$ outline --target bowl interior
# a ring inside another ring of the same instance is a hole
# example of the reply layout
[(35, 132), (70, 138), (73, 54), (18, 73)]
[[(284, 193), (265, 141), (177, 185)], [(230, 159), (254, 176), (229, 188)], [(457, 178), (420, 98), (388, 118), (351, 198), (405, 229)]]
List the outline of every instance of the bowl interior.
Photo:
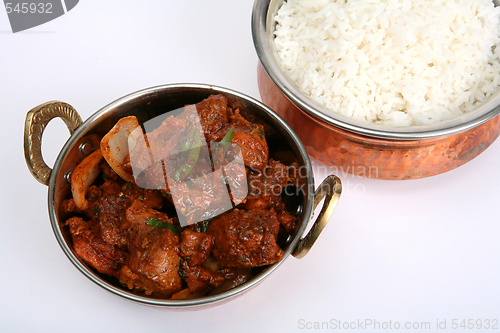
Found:
[(477, 126), (491, 119), (500, 113), (500, 89), (474, 110), (459, 117), (431, 125), (420, 126), (400, 127), (378, 124), (372, 124), (354, 120), (343, 115), (332, 112), (303, 92), (297, 85), (285, 72), (277, 55), (273, 40), (276, 23), (274, 17), (284, 1), (280, 0), (255, 0), (252, 18), (252, 31), (255, 48), (262, 64), (267, 73), (280, 90), (296, 105), (313, 116), (342, 129), (363, 135), (385, 139), (407, 140), (422, 139), (447, 135), (460, 132)]
[[(71, 136), (61, 151), (55, 163), (49, 186), (49, 212), (53, 229), (57, 239), (63, 250), (74, 265), (87, 277), (102, 287), (118, 295), (144, 304), (171, 307), (182, 307), (200, 305), (216, 302), (238, 294), (258, 284), (283, 262), (295, 248), (312, 214), (312, 198), (314, 191), (314, 183), (310, 162), (304, 148), (294, 133), (284, 121), (271, 110), (256, 100), (234, 91), (220, 87), (196, 84), (180, 84), (159, 86), (139, 91), (116, 100), (95, 113)], [(86, 156), (81, 153), (79, 148), (82, 143), (90, 143), (93, 149), (97, 149), (101, 137), (107, 133), (120, 118), (135, 114), (141, 125), (148, 120), (157, 117), (165, 117), (186, 105), (197, 103), (213, 94), (222, 94), (226, 97), (231, 108), (240, 110), (243, 116), (252, 122), (259, 123), (264, 125), (271, 158), (276, 155), (281, 157), (283, 152), (288, 152), (287, 156), (297, 162), (304, 171), (300, 173), (302, 187), (293, 201), (299, 220), (295, 234), (279, 244), (284, 251), (283, 259), (275, 264), (263, 268), (255, 269), (254, 276), (251, 280), (235, 288), (219, 294), (189, 300), (168, 300), (136, 295), (121, 287), (118, 281), (98, 273), (79, 259), (72, 249), (72, 242), (67, 228), (63, 225), (66, 217), (60, 215), (59, 208), (61, 201), (70, 196), (70, 187), (64, 176), (73, 171), (77, 164)]]

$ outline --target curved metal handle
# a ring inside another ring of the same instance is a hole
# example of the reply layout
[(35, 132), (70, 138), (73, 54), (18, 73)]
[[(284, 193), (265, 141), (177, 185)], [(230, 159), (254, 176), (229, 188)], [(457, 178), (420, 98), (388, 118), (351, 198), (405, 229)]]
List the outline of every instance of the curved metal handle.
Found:
[(52, 119), (57, 117), (61, 118), (67, 126), (71, 134), (83, 123), (80, 116), (72, 106), (64, 102), (52, 101), (40, 105), (34, 108), (27, 113), (25, 124), (24, 139), (24, 149), (26, 162), (29, 169), (33, 176), (41, 183), (45, 185), (49, 185), (49, 180), (52, 169), (48, 167), (43, 159), (41, 150), (42, 136), (44, 130), (47, 125)]
[(315, 221), (308, 234), (300, 240), (296, 248), (292, 254), (295, 257), (299, 259), (304, 257), (309, 251), (326, 225), (338, 203), (342, 190), (341, 180), (336, 175), (329, 175), (320, 185), (316, 190), (314, 196), (314, 210), (324, 197), (324, 202), (321, 211)]

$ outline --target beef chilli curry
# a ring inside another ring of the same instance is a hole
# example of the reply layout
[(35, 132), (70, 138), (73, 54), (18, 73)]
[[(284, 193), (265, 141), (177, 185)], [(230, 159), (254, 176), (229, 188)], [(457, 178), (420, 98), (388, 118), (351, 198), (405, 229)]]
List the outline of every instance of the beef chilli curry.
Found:
[(297, 164), (286, 152), (270, 153), (264, 124), (254, 123), (242, 116), (244, 110), (232, 109), (223, 95), (213, 95), (197, 104), (186, 106), (175, 115), (170, 115), (153, 130), (145, 134), (135, 115), (120, 119), (100, 141), (100, 148), (88, 155), (74, 170), (71, 177), (71, 196), (62, 202), (60, 210), (72, 240), (73, 249), (79, 258), (96, 271), (135, 293), (157, 298), (184, 299), (219, 293), (248, 281), (257, 269), (281, 260), (283, 255), (282, 245), (296, 229), (297, 217), (286, 209), (282, 196), (282, 188), (296, 181), (294, 176)]

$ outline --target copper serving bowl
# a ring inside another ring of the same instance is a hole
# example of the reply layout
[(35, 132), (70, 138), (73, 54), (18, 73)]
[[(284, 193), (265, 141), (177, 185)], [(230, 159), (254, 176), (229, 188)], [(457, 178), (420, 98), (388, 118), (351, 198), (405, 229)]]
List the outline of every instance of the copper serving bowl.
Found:
[[(311, 165), (304, 147), (294, 132), (282, 119), (266, 106), (252, 98), (237, 92), (224, 88), (200, 84), (172, 84), (145, 89), (123, 97), (105, 106), (83, 122), (77, 112), (68, 104), (61, 102), (50, 102), (37, 106), (28, 113), (26, 118), (24, 143), (26, 161), (30, 170), (36, 179), (48, 187), (48, 204), (50, 221), (57, 240), (66, 255), (76, 268), (92, 281), (103, 288), (121, 297), (144, 304), (172, 308), (178, 308), (205, 305), (229, 299), (244, 292), (257, 285), (284, 262), (290, 254), (300, 259), (308, 252), (328, 221), (338, 201), (341, 191), (341, 182), (335, 175), (328, 176), (316, 190)], [(69, 196), (71, 173), (86, 156), (99, 147), (99, 137), (108, 132), (120, 118), (134, 114), (141, 123), (187, 104), (195, 104), (212, 94), (223, 94), (227, 99), (230, 107), (244, 110), (255, 119), (269, 126), (273, 133), (272, 139), (293, 154), (301, 168), (306, 171), (301, 174), (301, 191), (295, 191), (295, 206), (297, 210), (298, 222), (295, 232), (283, 244), (283, 260), (262, 268), (253, 278), (239, 286), (221, 293), (193, 299), (175, 300), (153, 298), (135, 294), (91, 268), (77, 256), (72, 247), (72, 241), (59, 210), (60, 202)], [(62, 118), (72, 134), (60, 152), (52, 169), (45, 164), (41, 152), (41, 141), (44, 128), (50, 120), (57, 117)], [(315, 209), (323, 201), (322, 208), (306, 235), (306, 229)]]
[(341, 115), (335, 115), (308, 97), (283, 71), (276, 54), (273, 41), (275, 25), (274, 18), (284, 0), (256, 0), (253, 9), (252, 30), (255, 47), (260, 60), (258, 71), (258, 82), (262, 101), (281, 116), (296, 132), (311, 157), (341, 172), (372, 178), (398, 180), (421, 178), (439, 174), (456, 168), (477, 156), (487, 148), (500, 135), (500, 92), (496, 93), (474, 110), (469, 113), (452, 120), (428, 126), (392, 127), (358, 122)]

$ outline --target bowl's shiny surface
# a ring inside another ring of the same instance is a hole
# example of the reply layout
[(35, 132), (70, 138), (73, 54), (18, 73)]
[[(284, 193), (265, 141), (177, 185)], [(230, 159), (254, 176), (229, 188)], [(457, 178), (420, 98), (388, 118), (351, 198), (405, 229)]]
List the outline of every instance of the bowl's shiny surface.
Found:
[[(98, 285), (116, 295), (144, 304), (172, 308), (181, 308), (211, 304), (231, 298), (244, 292), (257, 285), (278, 267), (290, 254), (294, 253), (311, 218), (315, 203), (314, 182), (311, 165), (305, 149), (295, 134), (287, 124), (271, 110), (261, 103), (243, 94), (224, 88), (200, 84), (170, 84), (142, 90), (123, 97), (111, 103), (95, 113), (80, 125), (65, 144), (56, 160), (50, 176), (48, 200), (50, 220), (56, 237), (63, 251), (70, 260), (85, 276)], [(174, 110), (187, 104), (197, 103), (212, 94), (223, 94), (228, 100), (230, 106), (247, 112), (255, 118), (268, 124), (275, 132), (280, 143), (287, 145), (299, 164), (307, 170), (304, 179), (303, 194), (299, 200), (300, 211), (296, 233), (286, 242), (282, 260), (263, 269), (247, 282), (233, 289), (217, 294), (194, 299), (174, 300), (152, 298), (134, 294), (108, 278), (94, 271), (81, 260), (72, 249), (71, 237), (64, 225), (64, 219), (59, 212), (59, 206), (62, 200), (68, 196), (70, 188), (66, 175), (83, 159), (80, 146), (86, 143), (97, 149), (99, 143), (96, 139), (96, 135), (101, 136), (109, 131), (119, 118), (134, 114), (142, 122), (170, 110)]]
[(477, 109), (468, 114), (452, 120), (428, 126), (414, 126), (403, 128), (375, 125), (353, 121), (341, 115), (332, 114), (303, 93), (288, 77), (282, 70), (273, 45), (274, 17), (283, 0), (257, 0), (254, 5), (252, 21), (252, 30), (255, 47), (261, 63), (258, 70), (258, 80), (262, 101), (285, 119), (295, 131), (304, 144), (310, 156), (335, 169), (348, 173), (364, 177), (400, 180), (427, 177), (451, 170), (465, 163), (478, 155), (488, 147), (500, 134), (500, 91), (493, 95)]

